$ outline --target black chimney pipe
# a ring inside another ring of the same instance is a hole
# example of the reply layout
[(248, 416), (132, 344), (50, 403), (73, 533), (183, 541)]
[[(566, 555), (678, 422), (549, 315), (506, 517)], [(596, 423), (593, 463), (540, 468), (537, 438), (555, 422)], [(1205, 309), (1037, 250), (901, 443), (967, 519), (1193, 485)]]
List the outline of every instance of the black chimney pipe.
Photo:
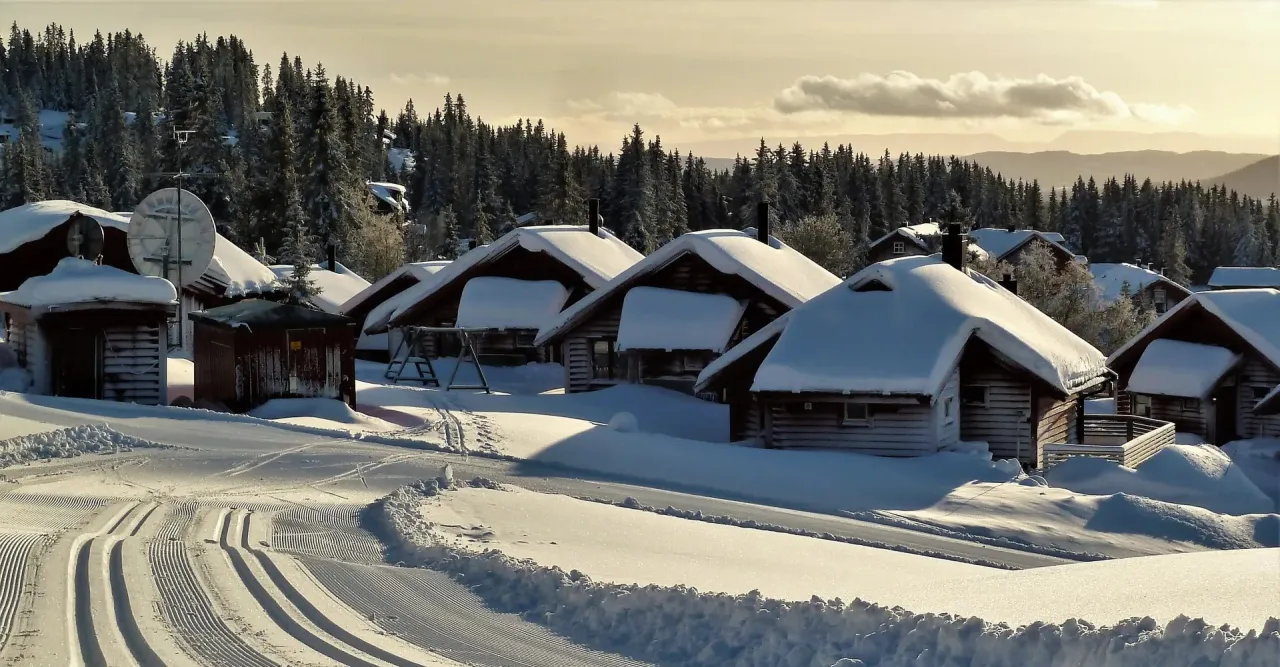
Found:
[(961, 233), (961, 224), (953, 222), (948, 225), (942, 241), (942, 260), (958, 270), (964, 271), (966, 267), (966, 235)]
[(1006, 231), (1011, 233), (1017, 230), (1016, 224), (1012, 221), (1007, 224)]
[(758, 203), (756, 221), (757, 240), (769, 246), (770, 240), (770, 203), (767, 201), (762, 201)]
[(330, 243), (327, 247), (327, 258), (329, 270), (332, 272), (336, 272), (336, 246)]
[(598, 236), (600, 232), (600, 222), (603, 218), (600, 214), (600, 200), (596, 198), (592, 198), (588, 200), (588, 225), (590, 233)]
[(1018, 284), (1016, 279), (1010, 273), (1005, 273), (1003, 279), (998, 282), (1001, 286), (1016, 296), (1018, 293)]

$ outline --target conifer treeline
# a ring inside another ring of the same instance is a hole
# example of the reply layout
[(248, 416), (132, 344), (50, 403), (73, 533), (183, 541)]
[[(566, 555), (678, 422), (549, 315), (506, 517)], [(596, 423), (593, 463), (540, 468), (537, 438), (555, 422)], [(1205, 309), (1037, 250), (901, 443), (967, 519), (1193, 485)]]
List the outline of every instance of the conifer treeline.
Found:
[[(583, 198), (599, 197), (607, 225), (633, 246), (646, 253), (687, 230), (755, 225), (755, 201), (773, 200), (781, 229), (809, 215), (835, 218), (857, 259), (870, 241), (903, 224), (953, 218), (975, 226), (1033, 228), (1063, 232), (1072, 246), (1095, 262), (1147, 261), (1181, 280), (1202, 279), (1217, 265), (1271, 265), (1280, 253), (1280, 205), (1193, 183), (1155, 183), (1132, 176), (1099, 182), (1081, 179), (1069, 189), (1047, 190), (955, 157), (913, 155), (867, 156), (848, 147), (761, 146), (726, 172), (713, 172), (701, 158), (669, 149), (636, 126), (614, 155), (593, 147), (577, 147), (538, 120), (497, 127), (471, 115), (462, 96), (446, 96), (442, 106), (421, 116), (411, 102), (392, 119), (374, 108), (372, 90), (285, 55), (275, 68), (260, 65), (236, 37), (180, 43), (166, 62), (138, 34), (118, 33), (80, 43), (56, 24), (35, 35), (15, 26), (0, 50), (0, 104), (22, 124), (21, 139), (4, 151), (0, 204), (6, 207), (44, 198), (64, 197), (116, 210), (130, 210), (143, 194), (172, 182), (156, 174), (184, 169), (196, 175), (187, 185), (207, 202), (230, 236), (247, 248), (263, 237), (268, 252), (277, 253), (286, 236), (304, 233), (349, 249), (368, 210), (365, 180), (389, 180), (407, 185), (413, 220), (408, 260), (455, 252), (451, 239), (471, 237), (482, 243), (516, 224), (516, 215), (535, 211), (542, 222), (578, 222), (584, 219)], [(37, 109), (71, 112), (60, 158), (41, 150)], [(179, 151), (174, 127), (192, 131)]]

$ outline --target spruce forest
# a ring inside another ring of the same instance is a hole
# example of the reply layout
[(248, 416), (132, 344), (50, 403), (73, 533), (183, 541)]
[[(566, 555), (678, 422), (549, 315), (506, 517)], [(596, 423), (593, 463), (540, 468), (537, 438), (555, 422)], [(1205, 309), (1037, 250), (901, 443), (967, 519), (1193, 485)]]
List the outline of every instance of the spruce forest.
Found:
[[(176, 46), (166, 60), (137, 33), (95, 34), (85, 42), (56, 24), (34, 34), (15, 25), (0, 46), (0, 107), (21, 131), (4, 149), (0, 173), (0, 209), (50, 198), (70, 199), (110, 210), (131, 210), (147, 192), (174, 184), (168, 174), (181, 170), (193, 175), (184, 184), (208, 203), (224, 234), (261, 257), (319, 252), (324, 243), (335, 244), (342, 262), (372, 255), (366, 246), (385, 238), (388, 221), (373, 214), (365, 181), (390, 181), (406, 185), (410, 207), (403, 244), (381, 249), (385, 260), (355, 262), (381, 274), (403, 261), (455, 256), (460, 238), (484, 243), (514, 226), (518, 215), (534, 211), (542, 223), (573, 223), (585, 220), (584, 198), (600, 197), (606, 225), (639, 251), (648, 253), (686, 230), (751, 227), (759, 199), (775, 202), (774, 230), (835, 272), (846, 275), (863, 263), (867, 244), (893, 228), (932, 219), (960, 221), (975, 227), (1013, 227), (1060, 231), (1074, 249), (1094, 262), (1148, 262), (1185, 284), (1204, 280), (1216, 265), (1272, 266), (1280, 253), (1280, 205), (1192, 182), (1154, 183), (1139, 174), (1099, 182), (1082, 178), (1067, 189), (1044, 188), (954, 156), (864, 155), (844, 146), (761, 146), (725, 172), (712, 171), (700, 157), (669, 148), (636, 125), (615, 152), (572, 144), (564, 134), (531, 120), (498, 127), (472, 115), (462, 94), (445, 96), (439, 108), (420, 112), (411, 101), (393, 117), (376, 109), (372, 89), (285, 54), (275, 64), (259, 63), (241, 39), (202, 36)], [(69, 114), (58, 151), (40, 137), (40, 114), (51, 110)]]

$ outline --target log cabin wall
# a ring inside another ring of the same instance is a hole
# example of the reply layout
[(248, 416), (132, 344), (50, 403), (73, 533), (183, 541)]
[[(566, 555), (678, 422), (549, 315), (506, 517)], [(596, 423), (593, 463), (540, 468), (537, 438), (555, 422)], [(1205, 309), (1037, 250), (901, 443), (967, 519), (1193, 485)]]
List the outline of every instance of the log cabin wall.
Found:
[[(908, 238), (902, 233), (896, 233), (870, 249), (868, 260), (870, 264), (901, 257), (922, 256), (932, 253), (922, 248), (916, 243)], [(895, 248), (901, 248), (902, 252), (895, 252)]]
[[(1027, 378), (1010, 370), (996, 359), (985, 345), (971, 342), (962, 357), (960, 365), (961, 387), (961, 438), (966, 441), (987, 441), (993, 458), (1017, 458), (1021, 460), (1034, 460), (1036, 447), (1032, 429), (1032, 386)], [(980, 397), (984, 400), (973, 400)]]
[(1032, 468), (1041, 468), (1046, 460), (1043, 451), (1044, 444), (1072, 443), (1077, 441), (1076, 419), (1078, 398), (1074, 396), (1063, 398), (1047, 395), (1041, 392), (1036, 392), (1035, 402), (1037, 409), (1035, 445), (1019, 461)]
[(1199, 399), (1149, 395), (1136, 395), (1131, 392), (1122, 392), (1126, 397), (1124, 412), (1120, 412), (1119, 402), (1116, 410), (1120, 414), (1134, 414), (1131, 410), (1139, 402), (1149, 405), (1150, 411), (1143, 410), (1141, 415), (1174, 423), (1177, 431), (1198, 434), (1208, 437), (1212, 435), (1210, 427), (1213, 403)]
[(893, 403), (871, 401), (885, 401), (884, 397), (865, 397), (868, 407), (866, 421), (852, 421), (845, 405), (862, 403), (854, 397), (832, 394), (792, 395), (766, 394), (759, 397), (764, 411), (766, 442), (769, 447), (786, 448), (814, 447), (851, 450), (859, 453), (890, 456), (917, 456), (938, 451), (937, 430), (934, 407), (909, 398)]
[(1280, 383), (1280, 372), (1255, 353), (1246, 354), (1237, 376), (1238, 393), (1237, 398), (1237, 434), (1242, 438), (1271, 437), (1280, 437), (1280, 415), (1261, 416), (1254, 414), (1253, 410), (1257, 403)]
[(596, 341), (611, 341), (616, 343), (621, 315), (621, 299), (611, 299), (612, 303), (601, 307), (591, 318), (574, 328), (562, 345), (563, 362), (566, 370), (566, 391), (570, 393), (582, 392), (626, 381), (625, 373), (613, 373), (618, 377), (608, 378), (604, 368), (596, 368), (593, 346)]

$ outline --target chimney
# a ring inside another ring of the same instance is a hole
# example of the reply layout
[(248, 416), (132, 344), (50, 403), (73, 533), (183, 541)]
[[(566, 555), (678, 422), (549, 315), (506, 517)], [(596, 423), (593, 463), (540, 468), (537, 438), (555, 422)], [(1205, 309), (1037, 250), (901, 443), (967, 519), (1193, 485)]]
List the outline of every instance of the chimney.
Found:
[(1016, 296), (1018, 293), (1018, 288), (1017, 281), (1010, 273), (1005, 273), (1003, 279), (998, 282), (1001, 286)]
[(770, 233), (770, 203), (767, 201), (762, 201), (758, 203), (756, 221), (757, 238), (760, 242), (769, 245)]
[(1010, 221), (1006, 227), (1006, 231), (1011, 233), (1016, 231), (1016, 225), (1014, 222)]
[(475, 249), (477, 246), (477, 242), (475, 238), (472, 238), (468, 240), (468, 249)]
[(596, 198), (592, 198), (588, 200), (588, 222), (589, 232), (599, 237), (602, 217), (600, 214), (600, 200)]
[(330, 243), (327, 248), (327, 255), (328, 267), (331, 272), (336, 272), (336, 246)]
[(967, 235), (961, 233), (961, 224), (952, 222), (948, 225), (942, 244), (942, 260), (958, 270), (964, 271), (966, 267), (966, 247)]

